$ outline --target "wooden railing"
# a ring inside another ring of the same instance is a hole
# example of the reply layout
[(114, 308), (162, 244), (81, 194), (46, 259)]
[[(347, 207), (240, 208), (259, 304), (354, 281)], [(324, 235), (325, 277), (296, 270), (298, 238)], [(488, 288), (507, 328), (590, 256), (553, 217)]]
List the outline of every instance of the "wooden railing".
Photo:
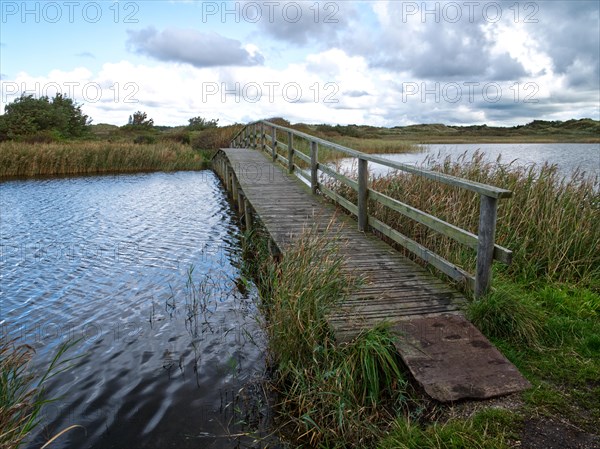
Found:
[[(289, 173), (296, 173), (309, 183), (313, 194), (320, 192), (325, 195), (357, 217), (359, 231), (366, 231), (370, 228), (375, 229), (458, 282), (465, 283), (478, 298), (488, 292), (491, 285), (493, 259), (508, 265), (512, 259), (512, 251), (495, 244), (498, 199), (512, 197), (511, 191), (394, 161), (354, 150), (320, 138), (263, 120), (247, 124), (233, 139), (230, 146), (258, 149), (268, 152), (274, 162), (279, 162), (287, 168)], [(480, 207), (478, 235), (472, 233), (388, 196), (369, 188), (369, 162), (410, 173), (438, 182), (474, 192), (480, 195)], [(369, 199), (420, 223), (441, 234), (477, 251), (476, 270), (474, 276), (369, 214), (368, 207)], [(319, 146), (338, 151), (358, 161), (358, 180), (351, 179), (327, 165), (318, 163)], [(358, 192), (356, 205), (319, 182), (319, 173), (324, 173)], [(294, 148), (294, 137), (302, 140), (308, 154), (298, 150), (299, 141)], [(297, 160), (303, 161), (309, 170), (298, 165)], [(287, 143), (277, 139), (282, 133)]]

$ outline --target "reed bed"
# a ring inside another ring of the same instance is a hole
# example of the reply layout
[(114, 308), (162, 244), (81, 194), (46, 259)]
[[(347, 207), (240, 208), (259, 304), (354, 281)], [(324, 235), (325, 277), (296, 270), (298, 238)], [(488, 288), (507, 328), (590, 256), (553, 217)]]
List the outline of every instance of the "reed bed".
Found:
[(63, 175), (153, 171), (196, 170), (206, 168), (206, 159), (202, 152), (193, 150), (189, 145), (173, 142), (164, 142), (152, 144), (139, 144), (124, 142), (73, 141), (63, 143), (29, 144), (17, 142), (0, 142), (0, 178)]
[[(600, 191), (598, 178), (589, 176), (579, 170), (568, 176), (561, 175), (555, 165), (546, 164), (523, 167), (500, 161), (486, 162), (482, 153), (476, 152), (469, 160), (465, 154), (455, 160), (448, 158), (440, 161), (430, 158), (423, 164), (426, 168), (459, 177), (508, 189), (514, 192), (513, 198), (499, 201), (496, 242), (514, 252), (513, 263), (508, 267), (497, 267), (515, 280), (530, 282), (563, 282), (600, 290)], [(479, 214), (479, 199), (476, 194), (411, 174), (398, 173), (372, 180), (370, 188), (411, 205), (476, 234)], [(448, 260), (474, 272), (476, 253), (373, 201), (369, 205), (369, 213), (439, 254)], [(339, 185), (333, 187), (355, 202), (356, 192)]]
[(407, 153), (418, 152), (422, 151), (422, 147), (414, 143), (396, 139), (382, 138), (362, 138), (346, 136), (340, 137), (331, 137), (326, 139), (344, 146), (369, 154), (384, 154)]

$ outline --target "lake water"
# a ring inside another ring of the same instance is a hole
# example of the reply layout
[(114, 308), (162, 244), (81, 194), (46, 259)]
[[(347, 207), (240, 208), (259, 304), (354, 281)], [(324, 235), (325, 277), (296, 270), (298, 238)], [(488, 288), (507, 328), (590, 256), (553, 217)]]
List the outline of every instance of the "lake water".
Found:
[(241, 245), (237, 220), (215, 175), (210, 171), (201, 171), (0, 182), (0, 205), (2, 212), (0, 227), (0, 312), (1, 332), (36, 347), (33, 369), (44, 369), (61, 343), (73, 338), (80, 340), (67, 355), (78, 357), (73, 368), (51, 379), (47, 385), (47, 397), (60, 398), (45, 408), (43, 423), (47, 426), (31, 447), (74, 423), (85, 427), (72, 430), (51, 447), (136, 448), (254, 447), (252, 431), (265, 428), (271, 415), (265, 399), (256, 394), (264, 377), (266, 342), (258, 319), (256, 287), (240, 279)]
[[(500, 156), (503, 163), (511, 163), (521, 165), (541, 164), (545, 162), (556, 164), (561, 173), (568, 177), (578, 166), (590, 176), (600, 176), (600, 144), (547, 143), (541, 144), (534, 143), (521, 144), (436, 144), (424, 145), (422, 152), (398, 154), (382, 154), (381, 157), (399, 162), (415, 165), (421, 164), (426, 158), (430, 157), (441, 160), (448, 156), (454, 160), (466, 152), (469, 161), (470, 155), (477, 151), (483, 152), (487, 160), (494, 161)], [(387, 174), (391, 169), (377, 164), (369, 164), (371, 174), (378, 176)], [(349, 170), (356, 162), (352, 159), (344, 159), (341, 164), (341, 170)]]

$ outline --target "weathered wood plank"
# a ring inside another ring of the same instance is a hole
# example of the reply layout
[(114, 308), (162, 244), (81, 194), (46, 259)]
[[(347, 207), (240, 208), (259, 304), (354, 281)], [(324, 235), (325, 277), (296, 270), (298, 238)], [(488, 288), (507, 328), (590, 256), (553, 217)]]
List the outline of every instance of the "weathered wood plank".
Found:
[(523, 378), (515, 367), (470, 323), (462, 316), (455, 315), (443, 317), (430, 317), (412, 320), (396, 325), (395, 330), (400, 337), (396, 345), (401, 356), (411, 372), (421, 383), (429, 395), (443, 402), (448, 402), (466, 398), (483, 399), (524, 390), (531, 386), (527, 380)]
[[(391, 209), (402, 214), (407, 217), (416, 221), (475, 250), (478, 250), (479, 241), (478, 236), (449, 223), (434, 216), (424, 212), (407, 204), (369, 188), (369, 197)], [(508, 265), (512, 262), (512, 251), (498, 245), (494, 245), (493, 257), (497, 260)]]
[(432, 265), (453, 279), (465, 283), (473, 288), (475, 280), (471, 275), (460, 268), (444, 259), (440, 256), (411, 239), (407, 237), (380, 221), (372, 217), (369, 217), (369, 225), (375, 229), (404, 247), (419, 257)]

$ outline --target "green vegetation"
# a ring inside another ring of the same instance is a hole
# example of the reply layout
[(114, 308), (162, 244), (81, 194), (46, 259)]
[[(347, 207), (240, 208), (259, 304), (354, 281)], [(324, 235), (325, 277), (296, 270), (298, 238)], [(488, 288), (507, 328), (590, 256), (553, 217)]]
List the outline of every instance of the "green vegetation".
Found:
[(218, 127), (218, 119), (208, 120), (202, 117), (198, 116), (189, 119), (188, 129), (191, 131), (201, 131), (205, 129)]
[(292, 127), (312, 134), (317, 133), (334, 141), (338, 137), (346, 137), (366, 139), (377, 139), (385, 141), (401, 141), (421, 144), (428, 143), (496, 143), (530, 142), (532, 143), (565, 142), (593, 143), (600, 142), (600, 122), (596, 120), (587, 119), (574, 119), (566, 121), (551, 121), (535, 120), (525, 125), (519, 125), (511, 127), (499, 127), (483, 125), (457, 126), (438, 124), (422, 124), (384, 128), (362, 125), (333, 126), (329, 125), (309, 125), (299, 124)]
[(195, 170), (207, 168), (211, 157), (218, 148), (226, 147), (240, 126), (217, 127), (218, 120), (211, 120), (195, 117), (189, 120), (189, 125), (175, 128), (156, 126), (146, 112), (138, 111), (129, 116), (128, 124), (120, 127), (106, 124), (90, 125), (91, 121), (72, 100), (60, 95), (51, 100), (46, 97), (23, 96), (6, 106), (4, 115), (0, 115), (0, 178), (18, 177), (152, 171)]
[(131, 115), (130, 114), (128, 121), (127, 126), (133, 127), (144, 128), (150, 128), (154, 126), (154, 120), (148, 117), (146, 112), (138, 111)]
[[(64, 356), (78, 341), (73, 341), (65, 343), (60, 346), (45, 372), (38, 376), (28, 370), (29, 363), (34, 354), (33, 348), (25, 344), (18, 344), (14, 341), (9, 341), (3, 336), (0, 340), (0, 449), (14, 449), (20, 447), (29, 435), (40, 423), (40, 413), (43, 405), (52, 401), (45, 398), (44, 387), (45, 382), (52, 377), (70, 368), (74, 358), (64, 360)], [(56, 436), (49, 441), (51, 441), (77, 425), (65, 429)]]
[(70, 138), (78, 138), (86, 135), (89, 129), (90, 120), (87, 115), (83, 114), (80, 107), (71, 99), (57, 93), (52, 100), (47, 97), (35, 98), (31, 95), (23, 95), (5, 107), (5, 113), (0, 116), (0, 141), (11, 139), (23, 140), (32, 142), (60, 140)]
[(342, 243), (335, 238), (321, 235), (312, 231), (303, 234), (278, 265), (270, 259), (265, 241), (255, 236), (246, 239), (246, 253), (259, 256), (249, 263), (251, 273), (258, 281), (266, 317), (273, 365), (276, 369), (274, 382), (281, 399), (278, 408), (281, 424), (285, 431), (293, 433), (299, 441), (317, 447), (371, 447), (380, 433), (379, 429), (394, 416), (394, 410), (403, 407), (406, 382), (393, 346), (394, 337), (385, 325), (376, 328), (364, 333), (347, 343), (337, 343), (327, 321), (327, 313), (359, 284), (360, 279), (350, 278), (341, 273), (342, 260), (336, 249)]
[[(514, 251), (512, 265), (497, 269), (511, 279), (528, 284), (543, 282), (560, 282), (600, 290), (600, 229), (600, 190), (599, 180), (577, 172), (568, 178), (561, 176), (555, 166), (545, 164), (539, 167), (520, 167), (502, 163), (485, 162), (482, 153), (475, 153), (469, 161), (463, 156), (454, 161), (449, 158), (441, 161), (430, 159), (424, 163), (426, 168), (459, 177), (508, 189), (514, 192), (514, 197), (499, 202), (496, 243)], [(416, 175), (399, 174), (372, 180), (371, 188), (476, 234), (479, 216), (479, 199), (477, 195), (459, 188), (432, 181)], [(391, 211), (374, 201), (369, 203), (369, 213), (454, 263), (474, 272), (475, 252), (398, 213)], [(355, 202), (355, 191), (337, 183), (334, 188)]]
[(350, 342), (337, 343), (327, 321), (328, 311), (360, 285), (361, 279), (341, 273), (342, 261), (337, 249), (344, 243), (330, 235), (317, 234), (314, 230), (305, 232), (277, 263), (269, 254), (266, 233), (259, 229), (245, 237), (245, 274), (257, 280), (264, 310), (274, 373), (272, 381), (278, 396), (277, 413), (280, 432), (295, 442), (293, 446), (339, 448), (346, 447), (383, 448), (508, 448), (510, 442), (518, 439), (518, 430), (523, 418), (520, 414), (501, 409), (484, 409), (464, 418), (441, 418), (447, 407), (433, 404), (409, 384), (402, 364), (393, 347), (395, 337), (385, 323), (363, 333)]
[(514, 424), (515, 418), (512, 413), (501, 410), (488, 409), (477, 413), (467, 419), (453, 420), (442, 423), (434, 423), (426, 427), (421, 426), (404, 418), (398, 418), (392, 425), (390, 432), (381, 442), (378, 447), (384, 449), (497, 449), (509, 447), (508, 440), (511, 435), (507, 430)]

